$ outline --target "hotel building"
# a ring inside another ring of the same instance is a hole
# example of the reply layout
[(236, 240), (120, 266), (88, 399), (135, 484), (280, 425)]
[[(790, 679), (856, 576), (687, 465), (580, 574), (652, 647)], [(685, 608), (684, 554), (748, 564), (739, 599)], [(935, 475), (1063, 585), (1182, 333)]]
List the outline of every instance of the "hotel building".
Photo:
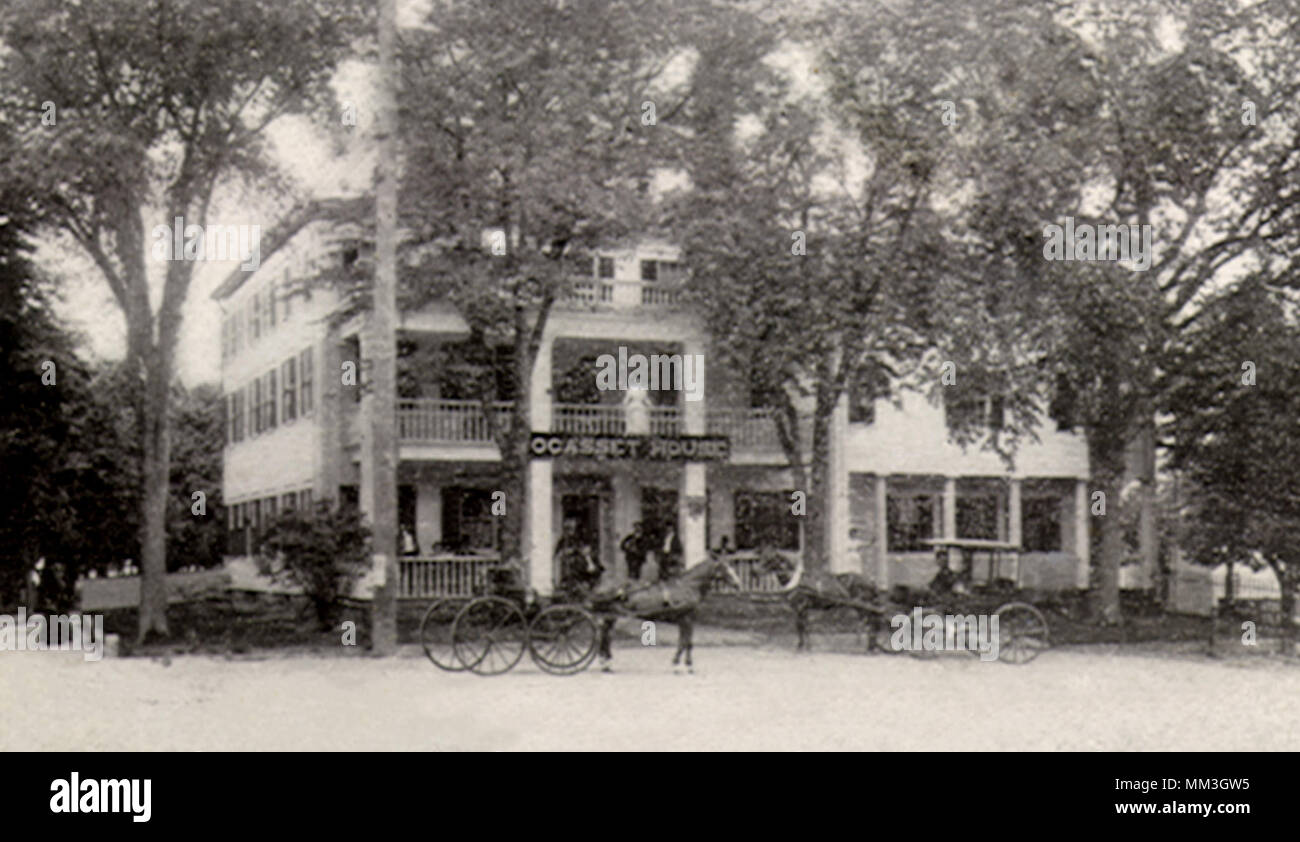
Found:
[[(756, 404), (745, 374), (706, 364), (703, 400), (689, 400), (676, 390), (651, 391), (643, 404), (624, 392), (596, 389), (596, 360), (603, 354), (710, 355), (710, 338), (700, 316), (677, 303), (682, 274), (674, 247), (646, 243), (597, 253), (589, 272), (551, 312), (531, 380), (532, 422), (536, 455), (528, 464), (526, 537), (531, 585), (544, 594), (555, 588), (554, 550), (567, 521), (595, 551), (611, 577), (626, 575), (619, 543), (639, 520), (657, 542), (672, 523), (689, 567), (727, 536), (747, 588), (768, 589), (775, 583), (755, 570), (752, 552), (765, 541), (797, 554), (804, 546), (803, 522), (791, 509), (794, 481), (779, 444), (770, 408)], [(925, 583), (935, 572), (934, 552), (923, 542), (938, 537), (987, 538), (1017, 544), (1014, 575), (1023, 586), (1049, 589), (1087, 587), (1089, 572), (1089, 465), (1084, 437), (1047, 420), (1017, 455), (1013, 472), (993, 453), (950, 442), (943, 407), (905, 388), (898, 403), (845, 396), (832, 418), (827, 548), (833, 570), (859, 572), (881, 586)], [(222, 492), (228, 507), (230, 555), (247, 554), (250, 532), (278, 511), (327, 498), (353, 499), (368, 510), (363, 484), (362, 409), (365, 363), (359, 359), (363, 316), (343, 317), (335, 292), (303, 285), (302, 280), (330, 263), (367, 269), (370, 249), (357, 234), (320, 223), (308, 226), (252, 273), (234, 273), (213, 295), (222, 309), (222, 384), (227, 415)], [(492, 514), (500, 456), (481, 408), (462, 377), (469, 327), (452, 306), (437, 303), (399, 315), (397, 403), (399, 524), (415, 541), (399, 559), (399, 595), (405, 599), (470, 593), (497, 557), (501, 519)], [(582, 437), (616, 437), (641, 434), (671, 442), (695, 435), (726, 440), (724, 459), (599, 458)], [(355, 365), (357, 386), (344, 382), (348, 362)]]

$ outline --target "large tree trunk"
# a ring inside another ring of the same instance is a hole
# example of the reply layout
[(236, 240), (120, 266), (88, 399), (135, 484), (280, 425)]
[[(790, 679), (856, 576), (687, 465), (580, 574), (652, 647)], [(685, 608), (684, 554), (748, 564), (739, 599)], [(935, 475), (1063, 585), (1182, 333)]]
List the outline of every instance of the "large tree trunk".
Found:
[(170, 369), (160, 350), (152, 349), (143, 367), (145, 375), (144, 393), (138, 405), (137, 420), (141, 440), (143, 468), (142, 477), (140, 544), (141, 550), (141, 599), (139, 611), (138, 641), (143, 643), (150, 634), (168, 636), (166, 572), (166, 516), (169, 487), (170, 443), (169, 393)]
[(1123, 526), (1121, 519), (1122, 508), (1121, 495), (1122, 469), (1108, 467), (1098, 472), (1100, 490), (1105, 494), (1105, 516), (1094, 516), (1093, 521), (1098, 525), (1100, 534), (1100, 551), (1097, 558), (1097, 581), (1094, 609), (1097, 619), (1104, 624), (1118, 623), (1121, 618), (1119, 595), (1119, 570), (1124, 548)]
[(1290, 571), (1295, 566), (1289, 562), (1285, 567), (1278, 565), (1273, 567), (1280, 586), (1280, 650), (1282, 654), (1293, 657), (1296, 653), (1296, 628), (1294, 620), (1296, 590), (1300, 577)]
[(830, 567), (827, 557), (827, 513), (830, 508), (830, 501), (826, 499), (829, 470), (829, 414), (824, 414), (819, 410), (813, 416), (812, 444), (810, 464), (805, 472), (807, 507), (805, 538), (805, 563), (808, 570), (822, 569), (826, 571)]

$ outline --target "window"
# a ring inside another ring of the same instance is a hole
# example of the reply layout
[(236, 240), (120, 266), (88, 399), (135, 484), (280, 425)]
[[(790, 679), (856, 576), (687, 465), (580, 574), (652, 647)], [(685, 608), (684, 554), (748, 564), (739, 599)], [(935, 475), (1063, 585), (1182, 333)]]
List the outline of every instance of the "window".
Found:
[(256, 435), (261, 433), (263, 428), (262, 413), (262, 382), (261, 378), (256, 378), (250, 385), (250, 393), (249, 398), (252, 429), (252, 435)]
[(887, 519), (887, 551), (905, 552), (932, 549), (923, 541), (937, 537), (935, 511), (937, 499), (930, 495), (897, 496), (891, 495), (886, 499)]
[(286, 493), (281, 496), (280, 507), (281, 511), (286, 513), (292, 511), (296, 508), (296, 494), (291, 492), (290, 493)]
[(615, 263), (613, 257), (599, 257), (597, 261), (597, 274), (600, 279), (613, 279), (615, 275)]
[(1058, 374), (1049, 407), (1049, 417), (1056, 422), (1058, 431), (1069, 431), (1073, 429), (1077, 410), (1077, 397), (1068, 375)]
[(299, 502), (298, 504), (300, 509), (310, 513), (312, 506), (312, 489), (306, 489), (299, 492), (298, 495)]
[(1023, 513), (1022, 540), (1024, 552), (1060, 552), (1063, 546), (1061, 524), (1061, 501), (1056, 498), (1030, 498), (1023, 501)]
[(646, 282), (656, 282), (658, 279), (658, 263), (653, 260), (642, 260), (640, 264), (641, 281)]
[(300, 395), (299, 414), (305, 417), (313, 410), (313, 362), (312, 349), (308, 348), (301, 353), (299, 359)]
[(997, 499), (993, 496), (959, 496), (956, 502), (956, 519), (957, 537), (963, 538), (997, 540), (998, 536), (997, 509)]
[(864, 387), (852, 386), (848, 389), (849, 412), (849, 423), (859, 423), (870, 424), (875, 422), (875, 400), (871, 392)]
[(245, 400), (244, 392), (241, 388), (228, 396), (232, 407), (230, 421), (230, 441), (235, 442), (243, 441), (244, 436), (244, 406)]
[(658, 273), (659, 279), (667, 283), (676, 283), (682, 280), (684, 276), (684, 268), (679, 262), (673, 261), (660, 261), (658, 264)]
[(282, 421), (286, 423), (296, 418), (297, 395), (296, 373), (297, 365), (297, 358), (291, 358), (283, 363), (281, 376), (282, 388), (281, 408), (282, 412)]
[(282, 321), (286, 322), (290, 319), (292, 310), (292, 291), (290, 287), (290, 271), (286, 268), (283, 273), (280, 287), (283, 291), (283, 316)]
[(262, 502), (263, 508), (263, 527), (268, 527), (277, 515), (277, 499), (273, 496), (264, 499)]
[(953, 428), (961, 428), (972, 429), (977, 426), (986, 426), (989, 430), (996, 431), (1003, 427), (1005, 408), (1002, 396), (964, 396), (945, 402), (948, 427)]
[(498, 531), (499, 519), (492, 515), (492, 490), (458, 487), (443, 488), (442, 525), (442, 543), (445, 550), (458, 551), (492, 550), (498, 546)]
[(276, 289), (274, 281), (271, 281), (268, 285), (266, 291), (266, 303), (265, 308), (267, 312), (268, 326), (273, 328), (276, 324), (276, 312), (277, 308)]
[(263, 390), (263, 400), (265, 401), (262, 414), (264, 427), (268, 430), (277, 427), (277, 371), (273, 370), (264, 375), (265, 383)]
[(736, 491), (734, 503), (735, 540), (738, 549), (757, 549), (764, 546), (773, 546), (779, 550), (796, 551), (800, 550), (800, 518), (792, 513), (792, 491), (774, 492), (758, 492)]
[(252, 339), (256, 340), (261, 337), (262, 325), (262, 298), (260, 292), (253, 296), (251, 304), (250, 326), (251, 326)]

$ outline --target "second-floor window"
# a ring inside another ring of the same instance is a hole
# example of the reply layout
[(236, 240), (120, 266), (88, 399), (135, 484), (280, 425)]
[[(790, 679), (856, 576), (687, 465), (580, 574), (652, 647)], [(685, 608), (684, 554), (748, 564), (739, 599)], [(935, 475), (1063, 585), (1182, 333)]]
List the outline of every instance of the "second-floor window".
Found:
[(615, 275), (615, 263), (613, 257), (599, 257), (597, 260), (597, 276), (601, 279), (613, 279)]
[(296, 357), (283, 362), (281, 373), (282, 391), (281, 406), (283, 423), (296, 419), (297, 395), (297, 381), (296, 377), (297, 361)]
[(886, 502), (887, 528), (887, 551), (901, 552), (927, 550), (931, 548), (924, 540), (937, 537), (936, 499), (929, 495), (888, 495)]
[(300, 395), (299, 414), (305, 417), (313, 410), (313, 369), (314, 365), (312, 349), (308, 348), (300, 353), (299, 361)]
[(231, 410), (229, 417), (230, 425), (229, 438), (231, 442), (238, 442), (244, 439), (244, 390), (238, 390), (226, 396)]
[(642, 260), (640, 263), (640, 274), (642, 282), (658, 282), (658, 274), (659, 262), (652, 260)]
[(249, 385), (249, 400), (251, 427), (250, 434), (259, 435), (263, 430), (262, 407), (262, 380), (258, 377)]
[(263, 424), (266, 429), (272, 429), (276, 427), (278, 422), (277, 415), (277, 375), (274, 369), (264, 376), (265, 384), (263, 388)]

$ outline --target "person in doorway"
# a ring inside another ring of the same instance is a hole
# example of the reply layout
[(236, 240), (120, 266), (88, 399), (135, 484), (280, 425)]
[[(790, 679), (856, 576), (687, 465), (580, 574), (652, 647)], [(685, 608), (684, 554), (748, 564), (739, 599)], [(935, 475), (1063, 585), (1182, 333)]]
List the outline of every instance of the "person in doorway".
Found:
[(620, 544), (620, 548), (624, 555), (627, 566), (629, 580), (635, 582), (640, 579), (642, 569), (646, 560), (648, 546), (642, 523), (638, 521), (633, 526), (633, 531), (624, 538)]
[(404, 524), (401, 528), (401, 540), (402, 554), (405, 556), (413, 556), (418, 555), (418, 545), (410, 527)]
[(668, 523), (665, 527), (663, 539), (659, 546), (659, 581), (665, 581), (681, 572), (683, 551), (681, 543), (677, 536), (674, 524)]
[(575, 601), (582, 601), (586, 594), (596, 586), (604, 572), (603, 567), (595, 559), (590, 545), (579, 535), (575, 519), (565, 519), (561, 539), (557, 544), (555, 556), (560, 573), (560, 590)]

